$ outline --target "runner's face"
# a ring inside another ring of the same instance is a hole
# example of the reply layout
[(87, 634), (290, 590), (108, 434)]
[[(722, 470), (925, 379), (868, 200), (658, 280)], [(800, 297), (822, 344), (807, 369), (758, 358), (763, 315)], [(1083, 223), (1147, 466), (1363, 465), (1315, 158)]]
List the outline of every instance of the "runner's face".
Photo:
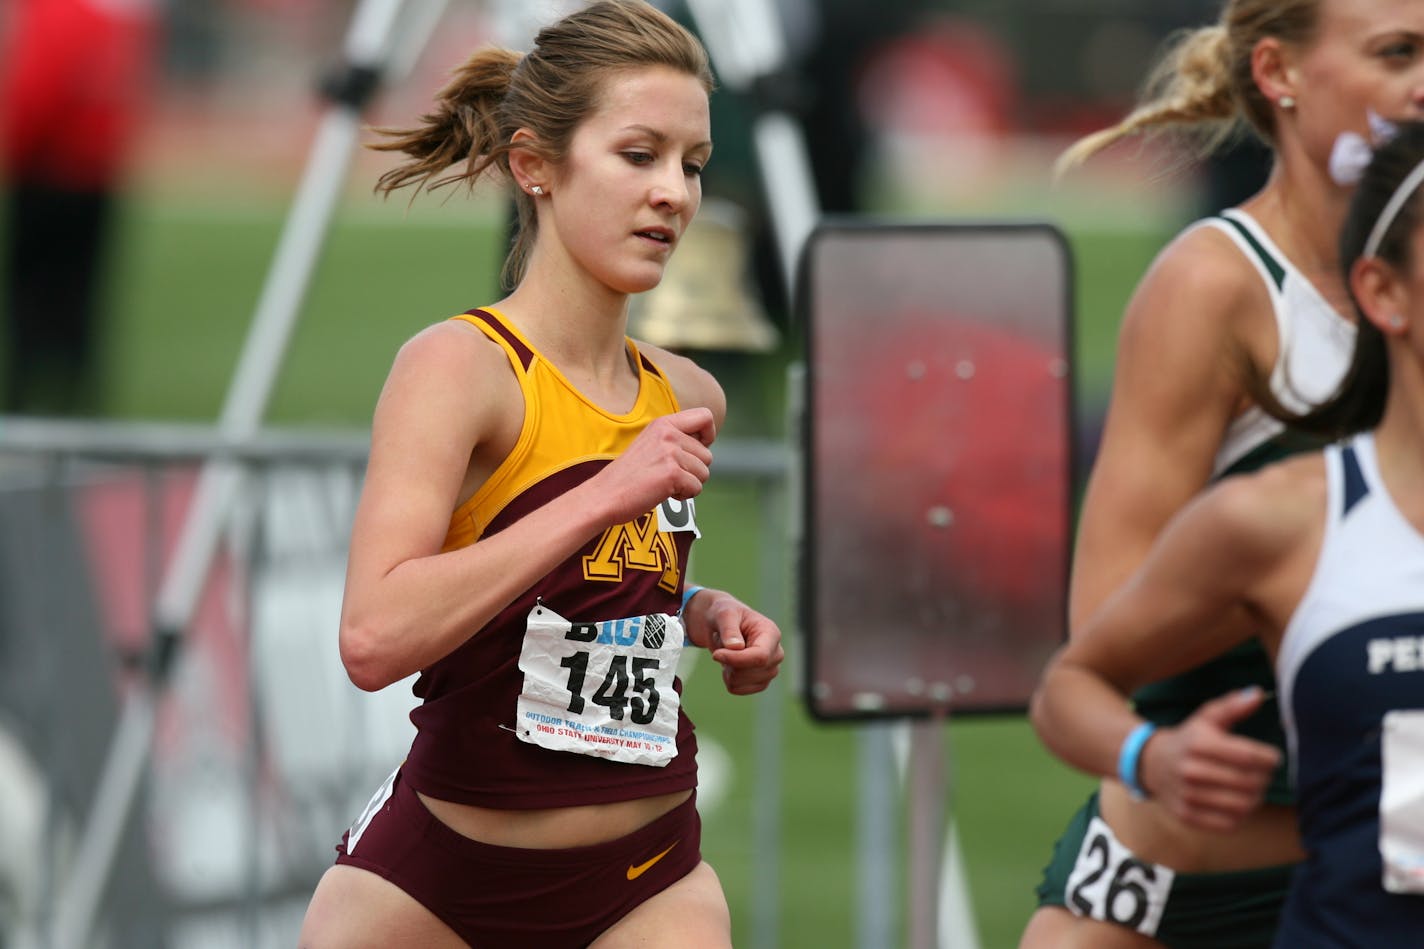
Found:
[(1424, 118), (1424, 4), (1416, 0), (1321, 0), (1317, 38), (1294, 58), (1294, 75), (1298, 88), (1294, 121), (1309, 154), (1323, 165), (1339, 133), (1347, 130), (1366, 135), (1368, 111), (1390, 119)]
[(566, 161), (558, 168), (549, 221), (541, 220), (541, 230), (549, 224), (573, 266), (618, 293), (637, 293), (658, 285), (671, 255), (701, 203), (701, 172), (711, 153), (708, 95), (697, 78), (666, 67), (645, 67), (616, 72), (605, 80), (597, 109), (575, 130)]

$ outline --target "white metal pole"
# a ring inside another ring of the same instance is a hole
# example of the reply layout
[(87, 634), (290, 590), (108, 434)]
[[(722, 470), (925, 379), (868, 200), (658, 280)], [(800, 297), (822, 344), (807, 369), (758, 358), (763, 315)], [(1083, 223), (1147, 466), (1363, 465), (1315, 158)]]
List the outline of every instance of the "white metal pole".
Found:
[(769, 112), (761, 115), (754, 121), (753, 142), (763, 173), (764, 189), (788, 295), (794, 293), (800, 255), (820, 216), (819, 202), (811, 172), (811, 166), (803, 131), (792, 117), (783, 112)]

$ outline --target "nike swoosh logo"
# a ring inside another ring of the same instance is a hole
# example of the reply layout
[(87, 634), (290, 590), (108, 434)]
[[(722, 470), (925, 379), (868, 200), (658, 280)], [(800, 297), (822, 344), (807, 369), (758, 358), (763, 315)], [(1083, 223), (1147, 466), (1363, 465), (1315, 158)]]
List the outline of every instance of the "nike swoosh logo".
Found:
[(678, 845), (676, 841), (672, 845), (645, 862), (637, 865), (630, 865), (626, 872), (626, 878), (630, 881), (635, 880), (662, 859), (668, 853)]

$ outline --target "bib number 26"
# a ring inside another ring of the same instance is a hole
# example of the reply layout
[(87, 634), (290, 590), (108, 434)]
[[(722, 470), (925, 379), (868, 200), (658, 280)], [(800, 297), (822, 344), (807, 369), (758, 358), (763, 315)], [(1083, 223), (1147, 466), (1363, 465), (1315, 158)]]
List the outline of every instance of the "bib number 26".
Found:
[(1077, 915), (1117, 924), (1150, 937), (1155, 935), (1163, 914), (1174, 876), (1170, 869), (1138, 859), (1116, 839), (1111, 830), (1101, 818), (1093, 817), (1066, 887), (1068, 908)]

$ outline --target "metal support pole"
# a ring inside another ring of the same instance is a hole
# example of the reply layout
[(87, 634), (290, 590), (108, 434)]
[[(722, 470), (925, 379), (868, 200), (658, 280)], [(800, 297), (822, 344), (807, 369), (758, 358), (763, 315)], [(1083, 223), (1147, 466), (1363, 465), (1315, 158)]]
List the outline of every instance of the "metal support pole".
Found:
[(858, 727), (859, 757), (858, 775), (857, 832), (859, 912), (857, 946), (861, 949), (884, 949), (897, 943), (892, 907), (897, 904), (894, 860), (898, 789), (892, 733), (893, 725), (885, 722), (872, 722)]
[[(753, 813), (752, 919), (750, 944), (753, 949), (776, 949), (782, 944), (779, 937), (781, 813), (784, 690), (778, 677), (756, 699), (756, 732), (754, 748), (758, 805)], [(761, 591), (762, 609), (775, 619), (783, 630), (787, 629), (785, 560), (772, 545), (763, 545)], [(771, 536), (784, 536), (779, 528), (785, 512), (784, 479), (778, 478), (760, 483), (759, 490), (763, 522)]]
[(943, 712), (924, 720), (917, 720), (910, 725), (909, 784), (909, 915), (910, 949), (935, 949), (938, 944), (938, 928), (943, 845), (945, 838), (944, 802), (946, 793), (945, 764), (943, 749)]

